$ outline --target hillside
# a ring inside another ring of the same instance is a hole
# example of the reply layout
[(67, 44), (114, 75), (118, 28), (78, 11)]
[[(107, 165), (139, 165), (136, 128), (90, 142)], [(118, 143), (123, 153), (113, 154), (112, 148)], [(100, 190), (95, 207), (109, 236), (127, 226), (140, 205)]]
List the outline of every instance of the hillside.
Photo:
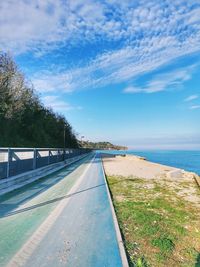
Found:
[(85, 148), (97, 149), (101, 149), (116, 150), (126, 150), (129, 149), (125, 146), (123, 146), (115, 145), (109, 142), (94, 142), (86, 141), (82, 141), (81, 140), (80, 145)]

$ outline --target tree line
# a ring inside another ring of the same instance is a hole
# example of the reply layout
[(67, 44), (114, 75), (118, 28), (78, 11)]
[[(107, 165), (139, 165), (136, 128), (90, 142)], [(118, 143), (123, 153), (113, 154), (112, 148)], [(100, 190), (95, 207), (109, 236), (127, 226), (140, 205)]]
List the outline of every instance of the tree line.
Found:
[[(6, 53), (0, 52), (0, 147), (63, 147), (64, 143), (66, 147), (73, 148), (78, 147), (78, 142), (75, 134), (71, 126), (65, 117), (56, 113), (51, 109), (44, 106), (38, 96), (33, 87), (26, 79), (10, 55)], [(64, 140), (64, 128), (65, 130), (65, 143)]]
[(115, 145), (109, 142), (94, 142), (86, 141), (82, 141), (81, 144), (84, 148), (97, 149), (101, 149), (116, 150), (126, 150), (129, 149), (125, 146), (123, 146)]

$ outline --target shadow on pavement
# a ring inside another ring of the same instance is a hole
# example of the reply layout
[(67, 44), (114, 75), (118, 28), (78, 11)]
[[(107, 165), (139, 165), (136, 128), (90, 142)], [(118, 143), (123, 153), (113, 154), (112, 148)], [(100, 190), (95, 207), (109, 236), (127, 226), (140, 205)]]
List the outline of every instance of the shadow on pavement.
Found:
[(78, 191), (74, 193), (63, 196), (46, 201), (35, 205), (18, 210), (8, 213), (0, 217), (3, 218), (11, 216), (24, 212), (29, 211), (33, 209), (41, 207), (52, 203), (60, 201), (64, 199), (69, 198), (78, 194), (84, 193), (84, 192), (95, 189), (102, 186), (105, 186), (105, 183), (101, 184), (91, 187)]
[(0, 197), (0, 218), (5, 217), (6, 214), (10, 214), (9, 212), (13, 210), (13, 209), (17, 209), (17, 207), (47, 190), (54, 185), (71, 173), (76, 169), (82, 164), (86, 164), (90, 162), (92, 157), (90, 154), (87, 158), (82, 159), (77, 162), (73, 163), (66, 167), (60, 170), (46, 176), (38, 180), (33, 182), (13, 191), (8, 193), (1, 196)]

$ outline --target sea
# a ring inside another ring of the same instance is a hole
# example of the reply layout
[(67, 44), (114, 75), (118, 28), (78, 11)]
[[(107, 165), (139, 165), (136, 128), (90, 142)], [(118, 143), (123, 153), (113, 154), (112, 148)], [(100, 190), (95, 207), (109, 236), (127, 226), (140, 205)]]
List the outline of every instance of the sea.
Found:
[(127, 150), (125, 151), (107, 151), (110, 153), (125, 154), (129, 154), (136, 155), (144, 157), (148, 160), (157, 163), (179, 168), (184, 169), (184, 170), (194, 172), (200, 175), (200, 151), (195, 151), (167, 150), (151, 150), (145, 151)]

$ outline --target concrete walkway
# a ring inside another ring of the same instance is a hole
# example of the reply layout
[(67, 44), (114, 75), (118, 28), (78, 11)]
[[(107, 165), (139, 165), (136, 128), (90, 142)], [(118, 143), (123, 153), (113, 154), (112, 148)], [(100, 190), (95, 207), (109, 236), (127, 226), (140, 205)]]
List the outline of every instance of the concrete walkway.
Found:
[(99, 155), (95, 155), (95, 157), (91, 156), (74, 165), (48, 177), (0, 198), (0, 266), (49, 266), (90, 267), (121, 267), (122, 263), (112, 215)]

